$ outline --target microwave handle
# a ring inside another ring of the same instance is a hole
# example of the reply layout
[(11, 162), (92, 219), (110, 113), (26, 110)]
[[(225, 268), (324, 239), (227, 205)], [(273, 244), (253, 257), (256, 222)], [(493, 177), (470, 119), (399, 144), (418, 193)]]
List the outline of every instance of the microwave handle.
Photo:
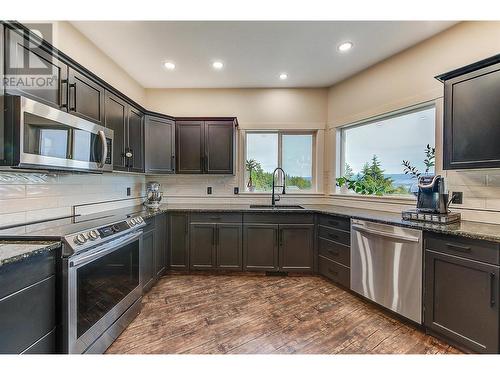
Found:
[(99, 165), (100, 168), (103, 168), (105, 164), (105, 162), (107, 158), (108, 150), (106, 137), (103, 130), (99, 130), (98, 133), (101, 143), (101, 147), (102, 147), (101, 151), (102, 151), (101, 159)]

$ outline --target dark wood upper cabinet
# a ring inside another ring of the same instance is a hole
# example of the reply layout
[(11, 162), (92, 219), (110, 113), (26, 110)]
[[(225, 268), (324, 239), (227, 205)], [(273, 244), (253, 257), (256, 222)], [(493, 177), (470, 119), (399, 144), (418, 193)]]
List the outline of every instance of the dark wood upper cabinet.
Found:
[(68, 110), (73, 113), (90, 121), (104, 126), (104, 101), (105, 91), (102, 86), (87, 76), (70, 67), (68, 75)]
[(37, 74), (48, 77), (43, 83), (42, 87), (34, 87), (31, 85), (20, 85), (6, 84), (5, 89), (8, 94), (25, 96), (53, 107), (66, 111), (68, 110), (68, 66), (49, 51), (37, 43), (32, 42), (29, 38), (25, 38), (19, 30), (15, 30), (5, 27), (4, 42), (4, 71), (6, 76), (14, 78), (29, 75)]
[(176, 121), (176, 172), (183, 174), (234, 174), (235, 138), (236, 118), (223, 118), (219, 119), (205, 118), (197, 119), (193, 118), (185, 119), (182, 118)]
[(204, 121), (176, 121), (176, 145), (177, 173), (198, 174), (204, 173)]
[(115, 170), (129, 171), (134, 172), (144, 172), (144, 117), (143, 113), (130, 105), (122, 99), (115, 95), (106, 91), (105, 96), (105, 108), (104, 125), (114, 131), (113, 152), (113, 166)]
[(113, 130), (114, 134), (113, 147), (113, 168), (117, 170), (127, 170), (125, 155), (125, 150), (127, 146), (126, 141), (126, 136), (128, 116), (128, 104), (124, 101), (116, 96), (106, 91), (105, 100), (105, 126)]
[(233, 121), (205, 121), (205, 173), (212, 174), (232, 174), (233, 172), (235, 137)]
[(127, 134), (128, 140), (128, 148), (126, 149), (125, 156), (130, 171), (135, 172), (144, 172), (144, 114), (135, 108), (130, 106), (128, 116), (128, 130)]
[(500, 95), (500, 57), (498, 56), (456, 70), (436, 77), (444, 82), (444, 130), (443, 165), (444, 169), (495, 168), (500, 167), (500, 149), (497, 144), (500, 137), (500, 107), (497, 100)]
[(146, 173), (174, 173), (175, 169), (175, 121), (164, 118), (149, 115), (145, 117), (145, 169)]

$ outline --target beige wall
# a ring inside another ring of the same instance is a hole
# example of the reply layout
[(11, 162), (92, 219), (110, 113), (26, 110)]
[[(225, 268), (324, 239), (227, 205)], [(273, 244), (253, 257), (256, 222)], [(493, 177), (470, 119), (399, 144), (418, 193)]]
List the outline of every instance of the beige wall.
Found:
[(318, 89), (146, 89), (146, 106), (151, 110), (169, 114), (175, 116), (237, 116), (241, 128), (271, 128), (312, 129), (324, 129), (327, 117), (327, 101), (328, 89)]
[[(335, 190), (334, 179), (336, 147), (335, 142), (335, 128), (344, 125), (413, 105), (432, 100), (437, 104), (436, 135), (437, 163), (441, 166), (442, 120), (442, 107), (443, 85), (434, 78), (436, 75), (497, 54), (500, 37), (500, 22), (463, 22), (423, 42), (381, 62), (330, 88), (328, 96), (328, 140), (325, 155), (325, 175), (330, 177), (327, 182), (327, 190), (332, 194)], [(464, 191), (464, 204), (454, 208), (461, 209), (464, 217), (471, 220), (482, 220), (500, 223), (500, 190), (498, 183), (499, 170), (468, 171), (449, 171), (444, 173), (448, 180), (450, 191)], [(371, 199), (368, 203), (365, 198), (363, 205), (399, 211), (405, 202), (391, 202)], [(359, 201), (337, 197), (332, 198), (333, 203), (348, 205), (360, 205)]]
[(53, 43), (55, 47), (72, 58), (120, 91), (143, 106), (145, 102), (145, 89), (101, 50), (75, 28), (67, 21), (54, 21), (54, 38)]

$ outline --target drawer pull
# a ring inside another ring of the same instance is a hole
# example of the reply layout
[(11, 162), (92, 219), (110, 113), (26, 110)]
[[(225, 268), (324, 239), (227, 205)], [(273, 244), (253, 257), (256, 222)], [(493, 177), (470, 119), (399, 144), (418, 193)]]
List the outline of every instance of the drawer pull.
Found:
[(328, 253), (336, 257), (340, 256), (339, 255), (339, 252), (333, 251), (332, 250), (328, 250)]
[(336, 276), (338, 275), (338, 271), (333, 270), (330, 268), (328, 268), (329, 273), (330, 273), (335, 276)]
[(446, 244), (447, 248), (448, 248), (451, 250), (453, 250), (461, 252), (469, 252), (471, 251), (471, 247), (458, 245), (457, 244), (447, 243)]
[(495, 273), (490, 273), (490, 306), (494, 306), (496, 304), (495, 295)]

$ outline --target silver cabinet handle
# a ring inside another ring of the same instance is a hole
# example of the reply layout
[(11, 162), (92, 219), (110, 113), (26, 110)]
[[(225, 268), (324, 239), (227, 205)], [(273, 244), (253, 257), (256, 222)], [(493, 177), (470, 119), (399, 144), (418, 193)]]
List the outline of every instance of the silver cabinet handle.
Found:
[(405, 241), (412, 242), (419, 242), (419, 238), (417, 237), (400, 235), (398, 234), (391, 233), (368, 228), (354, 224), (352, 224), (351, 227), (352, 229), (357, 231), (384, 237), (389, 238)]

